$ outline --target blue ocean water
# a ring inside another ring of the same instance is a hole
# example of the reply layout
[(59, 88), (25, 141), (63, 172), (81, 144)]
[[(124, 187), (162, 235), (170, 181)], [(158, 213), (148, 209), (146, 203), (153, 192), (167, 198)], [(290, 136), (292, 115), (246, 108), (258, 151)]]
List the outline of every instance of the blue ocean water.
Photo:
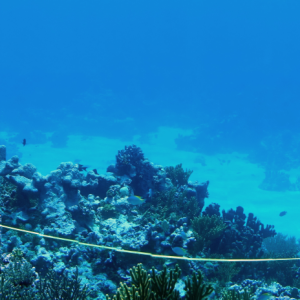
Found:
[[(6, 145), (7, 160), (17, 154), (22, 165), (32, 163), (44, 177), (64, 162), (87, 165), (88, 171), (96, 169), (99, 174), (105, 173), (109, 165), (115, 164), (116, 154), (126, 146), (137, 145), (154, 165), (175, 166), (182, 163), (183, 169), (193, 170), (190, 181), (208, 182), (209, 197), (205, 199), (203, 210), (214, 202), (220, 204), (220, 212), (243, 207), (245, 215), (252, 213), (265, 225), (274, 225), (277, 233), (300, 239), (299, 213), (300, 205), (300, 134), (299, 101), (300, 91), (299, 76), (300, 62), (299, 15), (300, 1), (129, 1), (90, 1), (8, 1), (0, 3), (0, 145)], [(139, 196), (145, 197), (145, 191), (138, 187)], [(12, 252), (10, 246), (3, 251)], [(283, 285), (292, 284), (288, 279)], [(261, 278), (256, 274), (252, 279)], [(26, 138), (26, 145), (21, 144)]]

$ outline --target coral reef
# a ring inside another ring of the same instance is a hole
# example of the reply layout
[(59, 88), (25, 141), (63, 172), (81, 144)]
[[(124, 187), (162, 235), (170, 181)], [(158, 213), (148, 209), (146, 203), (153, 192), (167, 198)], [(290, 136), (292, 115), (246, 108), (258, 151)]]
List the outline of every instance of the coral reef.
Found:
[[(44, 278), (38, 282), (48, 298), (52, 297), (63, 298), (62, 294), (51, 294), (54, 287), (49, 281), (53, 282), (61, 290), (67, 290), (75, 295), (80, 286), (60, 277), (73, 273), (78, 284), (80, 279), (84, 285), (89, 284), (89, 299), (105, 299), (105, 294), (115, 295), (115, 299), (133, 299), (138, 296), (147, 299), (177, 299), (184, 297), (188, 299), (201, 299), (209, 296), (212, 288), (203, 283), (203, 279), (217, 282), (219, 286), (224, 286), (233, 279), (238, 280), (260, 277), (271, 281), (271, 272), (283, 284), (298, 284), (296, 280), (300, 275), (300, 265), (269, 265), (270, 272), (254, 264), (249, 267), (232, 265), (227, 268), (217, 263), (181, 262), (182, 271), (177, 267), (170, 271), (170, 266), (160, 269), (160, 262), (146, 256), (133, 255), (129, 256), (125, 253), (117, 253), (113, 250), (94, 249), (75, 243), (44, 238), (43, 234), (75, 240), (85, 243), (172, 256), (228, 257), (245, 258), (263, 257), (266, 253), (273, 252), (272, 245), (283, 243), (282, 248), (294, 246), (294, 254), (299, 245), (296, 241), (277, 236), (272, 226), (264, 226), (251, 212), (247, 218), (242, 207), (220, 213), (220, 206), (215, 203), (209, 205), (203, 212), (204, 202), (208, 195), (208, 182), (188, 181), (191, 171), (184, 171), (181, 164), (173, 168), (154, 164), (147, 159), (140, 148), (132, 145), (118, 152), (115, 165), (108, 166), (107, 172), (101, 174), (94, 171), (84, 172), (80, 165), (69, 162), (61, 163), (57, 169), (44, 176), (31, 164), (20, 164), (16, 155), (7, 161), (5, 146), (0, 147), (0, 210), (3, 224), (39, 233), (34, 235), (2, 228), (2, 253), (1, 262), (5, 265), (2, 269), (2, 287), (17, 298), (21, 291), (13, 288), (22, 289), (22, 297), (32, 297), (29, 290), (33, 286), (38, 289), (37, 278)], [(128, 199), (132, 195), (142, 196), (143, 200), (134, 205)], [(16, 248), (21, 250), (24, 257), (18, 258), (21, 263), (16, 267), (14, 260), (17, 254)], [(155, 265), (150, 274), (137, 263), (141, 263), (148, 268)], [(279, 269), (289, 272), (291, 276), (282, 276)], [(118, 282), (123, 282), (118, 292), (116, 287)], [(45, 277), (49, 268), (54, 271)], [(15, 275), (13, 270), (18, 270), (19, 278)], [(85, 296), (85, 288), (81, 294)], [(74, 268), (78, 266), (78, 273)], [(81, 297), (78, 293), (76, 299)]]

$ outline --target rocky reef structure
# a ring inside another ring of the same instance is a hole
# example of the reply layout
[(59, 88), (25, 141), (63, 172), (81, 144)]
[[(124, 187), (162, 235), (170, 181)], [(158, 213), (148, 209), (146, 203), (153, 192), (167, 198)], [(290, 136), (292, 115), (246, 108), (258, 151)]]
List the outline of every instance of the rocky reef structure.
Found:
[[(96, 170), (86, 172), (82, 166), (71, 162), (61, 163), (55, 170), (43, 177), (32, 164), (21, 165), (16, 155), (7, 161), (5, 146), (0, 146), (0, 210), (3, 224), (47, 235), (75, 240), (85, 243), (136, 251), (150, 252), (156, 254), (208, 257), (212, 254), (240, 258), (244, 257), (251, 258), (261, 257), (265, 254), (262, 244), (264, 238), (272, 237), (276, 234), (272, 226), (265, 226), (250, 213), (247, 220), (242, 207), (220, 214), (218, 204), (209, 205), (203, 212), (205, 200), (208, 196), (208, 182), (201, 183), (189, 180), (192, 171), (183, 169), (181, 164), (174, 167), (167, 167), (156, 165), (147, 159), (139, 147), (132, 145), (118, 152), (115, 165), (110, 165), (104, 174), (98, 174)], [(2, 251), (7, 254), (18, 248), (39, 274), (45, 275), (50, 267), (59, 275), (65, 271), (75, 274), (74, 265), (78, 266), (78, 276), (82, 278), (83, 284), (89, 283), (90, 298), (105, 299), (105, 294), (116, 294), (117, 288), (116, 282), (123, 281), (131, 286), (128, 270), (138, 262), (150, 268), (155, 263), (143, 256), (132, 257), (125, 254), (117, 254), (112, 250), (90, 248), (75, 243), (59, 242), (54, 239), (46, 239), (42, 236), (20, 233), (2, 228)], [(218, 267), (217, 263), (211, 264), (189, 263), (189, 268), (196, 272), (194, 280), (198, 281), (198, 269), (208, 278)], [(188, 273), (185, 266), (183, 273)], [(8, 265), (3, 256), (2, 261)]]

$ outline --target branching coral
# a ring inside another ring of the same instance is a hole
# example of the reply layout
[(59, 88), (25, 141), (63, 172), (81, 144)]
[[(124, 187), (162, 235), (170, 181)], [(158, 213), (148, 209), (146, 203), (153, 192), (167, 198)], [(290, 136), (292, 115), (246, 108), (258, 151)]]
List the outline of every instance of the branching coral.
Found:
[(144, 155), (141, 149), (135, 145), (131, 145), (133, 146), (125, 146), (125, 150), (119, 150), (117, 155), (116, 158), (116, 167), (118, 170), (120, 174), (127, 174), (129, 175), (132, 171), (133, 173), (133, 168), (138, 171), (140, 171), (137, 169), (140, 169), (142, 161), (144, 160)]
[(195, 244), (195, 248), (197, 252), (202, 250), (204, 247), (208, 247), (210, 245), (211, 241), (219, 237), (223, 233), (226, 228), (226, 224), (223, 222), (221, 218), (215, 215), (214, 215), (210, 217), (209, 216), (197, 217), (192, 220), (192, 227), (197, 241)]
[[(130, 288), (127, 284), (121, 283), (121, 287), (117, 290), (117, 294), (111, 298), (107, 295), (107, 300), (166, 300), (164, 299), (173, 300), (177, 300), (182, 299), (179, 294), (179, 292), (174, 288), (181, 274), (181, 270), (177, 264), (174, 270), (168, 270), (165, 265), (159, 274), (153, 267), (150, 275), (143, 269), (142, 264), (138, 264), (138, 266), (130, 270), (132, 285)], [(194, 273), (192, 279), (188, 278), (185, 282), (186, 286), (185, 287), (186, 295), (185, 299), (190, 300), (199, 300), (203, 299), (212, 293), (213, 289), (211, 285), (208, 286), (203, 283), (202, 273), (199, 271)]]
[[(151, 284), (151, 280), (150, 275), (148, 275), (146, 270), (143, 269), (142, 264), (138, 264), (138, 267), (133, 267), (130, 271), (132, 281), (132, 285), (130, 288), (127, 284), (123, 283), (120, 284), (120, 288), (118, 288), (117, 293), (112, 299), (115, 300), (154, 300), (154, 293), (150, 290)], [(112, 300), (107, 294), (107, 300)]]
[(157, 275), (155, 270), (153, 266), (152, 270), (152, 274), (153, 286), (152, 288), (156, 296), (155, 299), (161, 300), (168, 299), (174, 299), (174, 300), (179, 298), (179, 292), (175, 290), (175, 285), (177, 281), (181, 274), (181, 270), (178, 265), (176, 265), (175, 270), (172, 270), (168, 271), (165, 265), (162, 269), (164, 270)]
[(133, 267), (133, 269), (130, 269), (130, 272), (132, 280), (133, 286), (137, 286), (139, 294), (140, 295), (142, 299), (149, 299), (153, 298), (153, 294), (150, 289), (151, 278), (150, 277), (147, 273), (142, 267), (142, 264), (138, 264), (138, 266), (137, 267)]

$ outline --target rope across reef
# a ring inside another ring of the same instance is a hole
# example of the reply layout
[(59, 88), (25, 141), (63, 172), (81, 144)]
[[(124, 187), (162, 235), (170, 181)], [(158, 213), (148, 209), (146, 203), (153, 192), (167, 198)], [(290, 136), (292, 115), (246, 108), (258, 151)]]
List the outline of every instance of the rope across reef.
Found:
[(202, 258), (197, 258), (181, 256), (173, 256), (154, 254), (146, 252), (142, 252), (130, 250), (126, 250), (115, 247), (111, 247), (80, 242), (76, 240), (69, 239), (46, 235), (40, 233), (12, 227), (0, 224), (0, 229), (3, 228), (22, 232), (37, 235), (45, 238), (49, 238), (74, 243), (85, 246), (90, 247), (94, 247), (107, 250), (113, 250), (117, 252), (132, 254), (139, 255), (144, 255), (153, 257), (157, 258), (170, 259), (175, 259), (192, 261), (215, 262), (258, 262), (279, 261), (283, 261), (300, 260), (300, 257), (288, 258), (274, 258), (252, 259), (224, 259)]

